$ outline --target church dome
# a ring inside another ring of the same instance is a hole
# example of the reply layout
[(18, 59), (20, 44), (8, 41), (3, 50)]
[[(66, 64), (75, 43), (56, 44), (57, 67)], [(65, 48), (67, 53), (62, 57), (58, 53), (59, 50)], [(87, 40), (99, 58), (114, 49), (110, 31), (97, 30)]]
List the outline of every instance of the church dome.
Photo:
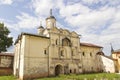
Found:
[(49, 19), (55, 19), (56, 20), (54, 16), (52, 14), (52, 9), (50, 9), (50, 16), (46, 18), (46, 20)]
[(38, 29), (42, 29), (40, 28), (44, 29), (44, 27), (43, 26), (39, 26)]
[(52, 14), (52, 8), (50, 11), (50, 16), (46, 18), (46, 25), (47, 29), (53, 29), (51, 28), (56, 27), (56, 20), (54, 16)]
[(52, 19), (52, 18), (56, 20), (54, 16), (50, 16), (45, 19), (47, 20), (48, 19)]

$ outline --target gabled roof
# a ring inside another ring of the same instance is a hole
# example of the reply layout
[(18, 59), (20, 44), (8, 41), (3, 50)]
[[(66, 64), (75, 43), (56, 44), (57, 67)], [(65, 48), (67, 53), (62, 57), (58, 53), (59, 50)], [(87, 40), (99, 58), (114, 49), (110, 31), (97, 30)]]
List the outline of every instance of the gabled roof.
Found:
[(93, 47), (104, 48), (101, 46), (89, 43), (80, 43), (81, 46), (83, 46)]
[(28, 33), (21, 33), (21, 35), (27, 35), (32, 36), (45, 38), (49, 39), (50, 38), (42, 35), (41, 35)]
[(36, 34), (26, 33), (21, 33), (21, 36), (20, 34), (15, 42), (15, 45), (18, 41), (19, 40), (20, 40), (22, 36), (22, 35), (26, 35), (38, 37), (49, 39), (51, 38), (45, 36)]

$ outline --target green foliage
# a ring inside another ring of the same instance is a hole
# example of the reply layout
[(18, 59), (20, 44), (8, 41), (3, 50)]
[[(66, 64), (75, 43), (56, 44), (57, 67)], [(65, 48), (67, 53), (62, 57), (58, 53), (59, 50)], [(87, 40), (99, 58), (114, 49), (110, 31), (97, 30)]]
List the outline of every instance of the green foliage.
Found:
[(8, 37), (8, 36), (10, 32), (7, 27), (5, 27), (3, 23), (0, 23), (0, 52), (3, 51), (7, 51), (7, 48), (11, 46), (13, 42), (12, 39), (12, 37)]

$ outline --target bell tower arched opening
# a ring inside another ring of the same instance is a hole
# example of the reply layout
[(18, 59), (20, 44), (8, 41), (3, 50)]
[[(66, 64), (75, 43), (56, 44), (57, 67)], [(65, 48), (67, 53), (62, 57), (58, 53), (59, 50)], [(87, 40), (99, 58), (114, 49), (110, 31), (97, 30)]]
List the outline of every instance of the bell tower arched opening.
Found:
[(68, 38), (64, 38), (63, 40), (62, 38), (62, 46), (71, 46), (71, 42)]

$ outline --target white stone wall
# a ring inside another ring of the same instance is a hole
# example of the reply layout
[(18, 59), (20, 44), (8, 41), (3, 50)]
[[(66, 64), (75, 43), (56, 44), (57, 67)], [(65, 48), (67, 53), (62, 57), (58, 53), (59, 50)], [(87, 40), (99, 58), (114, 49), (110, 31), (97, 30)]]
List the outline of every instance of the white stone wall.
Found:
[(17, 44), (15, 46), (15, 52), (14, 57), (14, 61), (13, 74), (16, 76), (20, 75), (19, 74), (19, 63), (20, 57), (19, 59), (20, 53), (21, 48), (20, 47), (21, 41), (19, 40)]
[(106, 72), (114, 73), (115, 71), (114, 61), (113, 60), (101, 55), (101, 59), (103, 63), (103, 67), (105, 73)]
[[(27, 36), (25, 38), (25, 44), (24, 48), (25, 50), (24, 54), (25, 52), (24, 57), (24, 75), (28, 77), (28, 76), (30, 77), (39, 75), (48, 73), (48, 51), (49, 39), (43, 38), (41, 37)], [(45, 52), (46, 49), (46, 54)]]
[[(81, 45), (80, 47), (81, 51), (81, 57), (82, 61), (81, 59), (82, 63), (82, 69), (83, 73), (87, 73), (96, 72), (100, 72), (101, 68), (100, 70), (99, 63), (101, 61), (97, 60), (100, 58), (97, 57), (97, 53), (102, 49), (97, 47), (93, 47), (85, 46)], [(84, 56), (83, 54), (84, 51)], [(91, 53), (91, 54), (90, 55), (90, 53)]]

